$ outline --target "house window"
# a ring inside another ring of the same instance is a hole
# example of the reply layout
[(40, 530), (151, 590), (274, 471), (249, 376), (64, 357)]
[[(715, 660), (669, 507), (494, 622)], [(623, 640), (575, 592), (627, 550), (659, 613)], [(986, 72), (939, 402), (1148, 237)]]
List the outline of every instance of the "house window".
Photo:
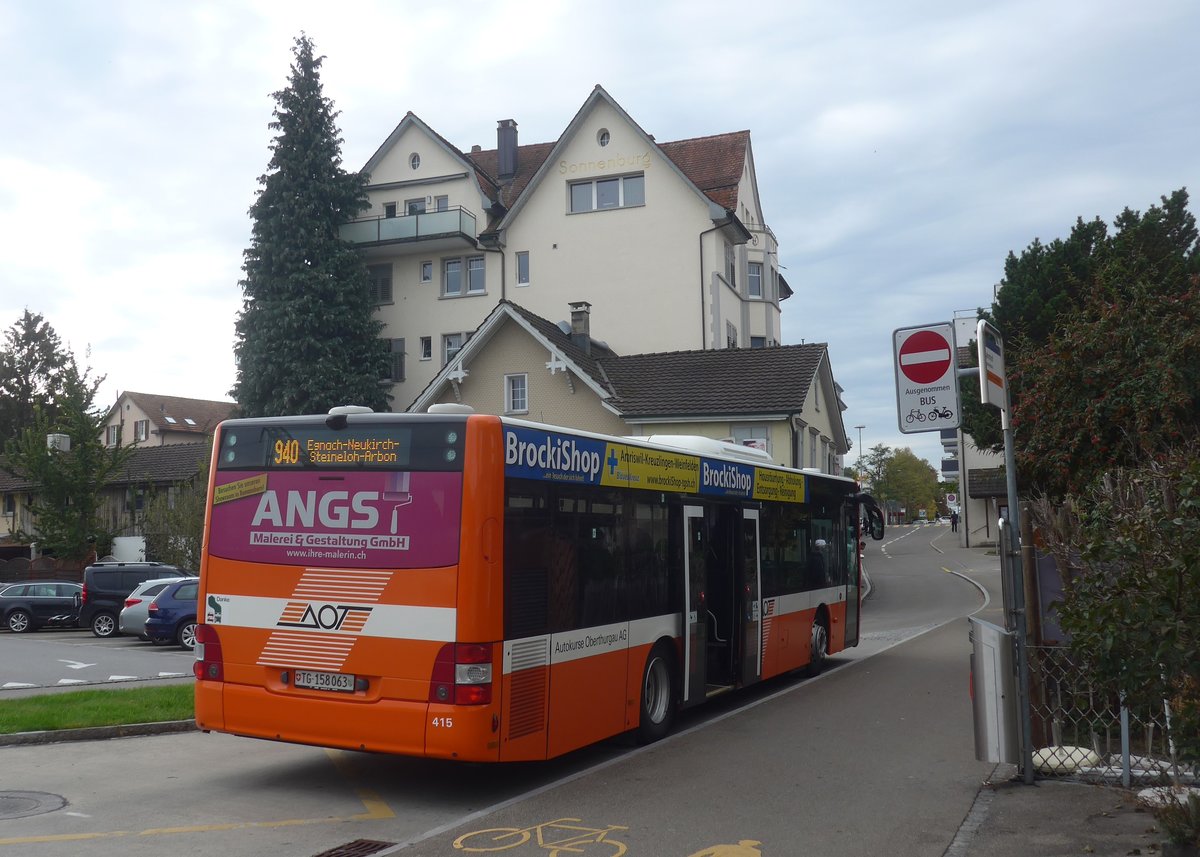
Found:
[(456, 296), (462, 294), (462, 259), (446, 259), (443, 264), (443, 295), (448, 296)]
[(524, 286), (529, 284), (530, 280), (530, 272), (529, 255), (528, 251), (521, 251), (516, 254), (517, 270), (517, 277), (516, 282), (518, 286)]
[(383, 204), (384, 218), (395, 218), (397, 215), (397, 203), (393, 202), (389, 202)]
[(767, 425), (733, 425), (732, 435), (736, 443), (740, 445), (762, 450), (770, 454), (770, 444), (769, 431)]
[(388, 366), (383, 379), (395, 383), (405, 381), (405, 338), (400, 338), (390, 339), (390, 349)]
[(420, 283), (428, 283), (432, 282), (433, 263), (430, 261), (422, 261), (420, 264)]
[(467, 286), (468, 293), (473, 294), (479, 294), (486, 292), (485, 273), (485, 264), (484, 257), (480, 256), (467, 258), (468, 275)]
[(148, 440), (149, 436), (149, 428), (150, 422), (147, 418), (143, 420), (138, 420), (134, 422), (134, 428), (135, 442), (140, 442)]
[(420, 360), (424, 361), (431, 360), (432, 354), (432, 342), (431, 337), (427, 336), (420, 337)]
[(528, 413), (527, 375), (523, 374), (505, 375), (505, 413)]
[(736, 326), (731, 322), (727, 321), (726, 326), (727, 348), (738, 348), (738, 336)]
[(450, 363), (462, 348), (469, 335), (462, 333), (443, 334), (443, 340), (444, 364)]
[(767, 343), (766, 337), (760, 336), (751, 336), (750, 338), (751, 348), (765, 348)]
[(763, 298), (762, 285), (762, 263), (752, 262), (748, 264), (748, 293), (751, 298)]
[(4, 495), (3, 508), (3, 516), (11, 516), (15, 515), (15, 495), (10, 493)]
[(370, 301), (375, 304), (384, 304), (393, 302), (392, 281), (392, 264), (372, 265), (368, 266), (368, 293)]
[(411, 153), (409, 160), (410, 168), (415, 171), (420, 167), (421, 163), (421, 159), (419, 153)]
[(810, 429), (809, 450), (809, 467), (817, 467), (817, 461), (818, 431), (815, 429)]
[(448, 196), (444, 195), (434, 197), (435, 205), (435, 210), (439, 212), (443, 212), (448, 210)]
[(725, 278), (730, 287), (736, 289), (736, 258), (734, 249), (731, 244), (726, 243), (724, 248), (725, 264)]
[(597, 141), (600, 147), (605, 147), (609, 144), (611, 137), (609, 130), (606, 127), (599, 130), (597, 137)]
[(120, 425), (111, 425), (106, 427), (105, 436), (105, 443), (106, 447), (114, 447), (118, 445), (120, 437)]
[(570, 183), (570, 211), (574, 213), (587, 211), (645, 205), (644, 174), (637, 174), (622, 177), (606, 178), (589, 181)]
[(406, 200), (405, 205), (407, 215), (415, 215), (423, 213), (426, 211), (426, 202), (424, 198), (418, 198), (420, 199)]

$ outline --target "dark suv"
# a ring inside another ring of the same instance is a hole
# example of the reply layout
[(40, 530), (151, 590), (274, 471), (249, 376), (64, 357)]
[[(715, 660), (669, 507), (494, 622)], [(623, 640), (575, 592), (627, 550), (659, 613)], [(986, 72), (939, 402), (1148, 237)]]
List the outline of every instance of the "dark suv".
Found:
[(79, 627), (90, 627), (96, 637), (109, 637), (119, 633), (118, 617), (126, 599), (137, 586), (146, 580), (171, 577), (192, 576), (191, 572), (181, 570), (175, 566), (156, 562), (97, 562), (84, 569), (82, 600), (78, 620)]

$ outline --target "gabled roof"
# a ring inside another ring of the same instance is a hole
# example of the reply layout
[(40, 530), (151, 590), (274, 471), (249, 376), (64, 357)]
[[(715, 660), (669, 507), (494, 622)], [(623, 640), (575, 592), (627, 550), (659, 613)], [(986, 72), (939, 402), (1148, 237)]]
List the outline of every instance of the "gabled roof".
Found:
[(503, 181), (498, 178), (498, 150), (493, 148), (464, 152), (447, 141), (410, 111), (368, 161), (362, 170), (368, 173), (375, 169), (406, 128), (413, 124), (420, 127), (454, 156), (475, 169), (481, 190), (493, 202), (502, 206), (503, 211), (494, 213), (487, 229), (494, 230), (500, 225), (503, 214), (513, 209), (544, 171), (556, 150), (565, 146), (574, 135), (575, 130), (598, 100), (606, 101), (642, 136), (648, 146), (658, 149), (670, 165), (703, 196), (724, 211), (736, 213), (738, 206), (738, 188), (749, 152), (750, 132), (746, 130), (662, 143), (658, 143), (631, 118), (601, 86), (597, 85), (557, 141), (517, 146), (517, 170), (514, 176)]
[[(455, 366), (468, 366), (503, 322), (512, 319), (561, 356), (568, 369), (589, 384), (606, 405), (624, 418), (743, 416), (795, 413), (801, 409), (822, 364), (827, 360), (827, 347), (823, 342), (755, 349), (702, 350), (619, 356), (594, 339), (590, 354), (575, 344), (562, 327), (510, 301), (501, 301), (455, 358), (434, 379), (412, 404), (419, 411), (438, 398)], [(830, 419), (841, 415), (834, 407)]]
[(198, 434), (202, 436), (211, 434), (220, 421), (228, 418), (237, 404), (231, 402), (195, 399), (127, 391), (118, 397), (118, 401), (109, 412), (118, 407), (122, 399), (128, 398), (131, 402), (144, 411), (161, 431)]

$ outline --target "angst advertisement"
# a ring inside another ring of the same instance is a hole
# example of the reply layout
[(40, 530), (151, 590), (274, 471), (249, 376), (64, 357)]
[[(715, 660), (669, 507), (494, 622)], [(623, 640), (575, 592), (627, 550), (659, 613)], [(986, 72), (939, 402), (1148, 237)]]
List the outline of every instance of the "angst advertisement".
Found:
[(380, 568), (410, 568), (444, 566), (456, 563), (461, 507), (462, 474), (451, 472), (323, 472), (273, 471), (269, 473), (243, 473), (219, 473), (213, 494), (210, 553), (224, 558), (265, 563)]

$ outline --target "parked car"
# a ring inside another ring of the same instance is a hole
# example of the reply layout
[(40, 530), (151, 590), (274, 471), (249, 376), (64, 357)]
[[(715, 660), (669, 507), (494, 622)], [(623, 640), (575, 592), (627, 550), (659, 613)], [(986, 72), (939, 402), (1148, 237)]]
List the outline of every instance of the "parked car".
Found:
[(125, 600), (139, 584), (151, 579), (179, 577), (189, 574), (174, 566), (156, 562), (97, 562), (85, 568), (82, 595), (82, 604), (77, 622), (82, 627), (90, 627), (96, 637), (109, 637), (119, 633), (119, 615)]
[(4, 627), (15, 633), (31, 632), (42, 626), (74, 626), (78, 615), (81, 586), (76, 583), (60, 581), (37, 581), (7, 585), (0, 592), (0, 614)]
[(173, 641), (185, 649), (194, 649), (198, 593), (198, 578), (189, 578), (169, 585), (155, 597), (148, 609), (148, 617), (144, 626), (145, 632), (151, 641), (158, 643)]
[(188, 577), (170, 577), (148, 580), (141, 584), (126, 598), (118, 619), (118, 626), (121, 634), (137, 636), (144, 640), (149, 640), (144, 627), (148, 614), (148, 609), (154, 598), (170, 584), (192, 578)]

